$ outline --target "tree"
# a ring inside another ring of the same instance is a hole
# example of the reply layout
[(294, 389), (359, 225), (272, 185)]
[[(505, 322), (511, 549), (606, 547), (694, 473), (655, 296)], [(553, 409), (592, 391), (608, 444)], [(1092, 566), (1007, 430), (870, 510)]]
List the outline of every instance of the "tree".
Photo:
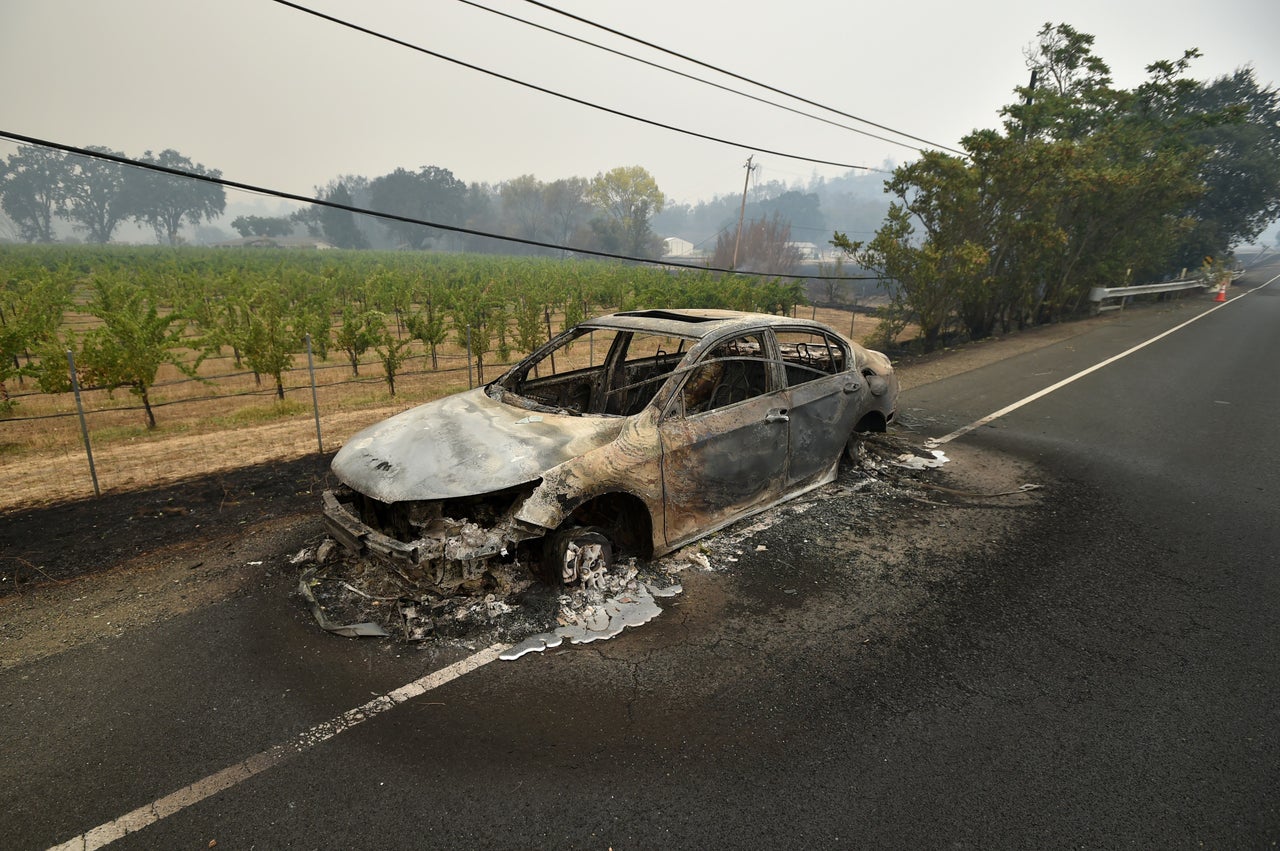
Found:
[(407, 314), (406, 323), (411, 337), (420, 341), (427, 346), (430, 352), (432, 370), (438, 369), (438, 347), (447, 340), (448, 328), (445, 319), (445, 312), (448, 307), (448, 299), (438, 291), (433, 281), (428, 281), (424, 292), (420, 292), (422, 308), (419, 312)]
[(189, 364), (176, 353), (186, 346), (183, 336), (189, 322), (182, 314), (162, 312), (154, 296), (136, 283), (120, 274), (99, 273), (93, 281), (93, 294), (87, 310), (102, 322), (102, 326), (89, 331), (84, 337), (77, 365), (85, 385), (115, 389), (123, 386), (139, 397), (143, 405), (148, 430), (157, 428), (149, 394), (160, 366), (167, 363), (193, 378), (200, 360)]
[(289, 236), (293, 230), (293, 223), (289, 217), (263, 217), (253, 215), (249, 216), (239, 216), (231, 222), (231, 226), (244, 238), (255, 237), (282, 237)]
[(54, 150), (31, 146), (20, 146), (0, 168), (0, 205), (8, 217), (17, 225), (20, 236), (24, 241), (45, 243), (54, 242), (53, 220), (62, 214), (66, 203), (69, 166), (65, 155)]
[(1085, 137), (1102, 125), (1113, 115), (1117, 104), (1109, 66), (1093, 52), (1094, 36), (1080, 32), (1065, 24), (1052, 25), (1046, 22), (1037, 34), (1038, 42), (1024, 53), (1027, 67), (1033, 72), (1034, 84), (1017, 90), (1022, 100), (1004, 111), (1013, 121), (1013, 134), (1025, 140), (1037, 137), (1058, 140), (1075, 140)]
[[(184, 222), (193, 226), (203, 221), (218, 218), (225, 210), (225, 190), (219, 184), (147, 170), (137, 176), (137, 195), (131, 217), (154, 228), (158, 242), (176, 245), (179, 241), (179, 230)], [(196, 163), (174, 149), (167, 149), (156, 155), (147, 150), (139, 161), (193, 174), (220, 179), (221, 172)]]
[(486, 287), (475, 292), (472, 298), (456, 301), (453, 306), (453, 325), (458, 345), (466, 349), (475, 360), (479, 383), (484, 383), (484, 360), (492, 346), (492, 327), (494, 300), (489, 288)]
[(747, 213), (749, 218), (769, 219), (776, 215), (782, 220), (789, 223), (793, 231), (799, 230), (819, 233), (826, 230), (826, 220), (821, 209), (821, 201), (816, 193), (804, 193), (793, 190), (785, 190), (773, 197), (748, 204)]
[(531, 294), (526, 293), (519, 296), (516, 309), (516, 344), (519, 351), (530, 354), (542, 345), (546, 340), (543, 335), (543, 319), (545, 307), (540, 298), (536, 298)]
[(335, 333), (336, 346), (346, 354), (354, 375), (359, 375), (359, 358), (380, 340), (380, 332), (385, 331), (385, 316), (377, 311), (359, 311), (352, 306), (343, 309), (341, 323)]
[(408, 356), (409, 348), (412, 342), (412, 338), (402, 339), (390, 331), (385, 322), (385, 317), (381, 317), (381, 322), (378, 327), (374, 341), (374, 349), (384, 370), (384, 377), (387, 383), (389, 393), (393, 398), (396, 394), (395, 380)]
[(661, 212), (666, 200), (653, 177), (642, 166), (616, 167), (607, 173), (600, 173), (591, 182), (587, 192), (588, 199), (603, 215), (603, 219), (592, 225), (606, 250), (617, 251), (636, 257), (658, 257), (661, 250), (661, 244), (650, 228), (650, 220), (654, 214)]
[(860, 265), (881, 274), (897, 307), (911, 309), (920, 327), (925, 351), (933, 350), (958, 303), (957, 277), (978, 273), (985, 259), (981, 247), (969, 242), (949, 246), (927, 240), (919, 245), (915, 245), (911, 211), (895, 202), (891, 207), (885, 223), (869, 243), (850, 242), (844, 234), (836, 233), (833, 244), (844, 250)]
[(241, 316), (236, 324), (242, 329), (241, 344), (244, 360), (255, 373), (273, 377), (277, 399), (284, 401), (283, 373), (292, 367), (294, 354), (303, 349), (304, 324), (280, 289), (272, 286), (264, 286), (239, 301), (235, 307)]
[[(0, 416), (11, 411), (15, 402), (10, 398), (8, 381), (38, 374), (44, 366), (61, 370), (61, 360), (32, 362), (30, 353), (55, 340), (64, 309), (70, 305), (70, 284), (46, 272), (38, 275), (12, 274), (5, 272), (0, 283)], [(21, 362), (25, 354), (27, 363)]]
[[(468, 198), (468, 187), (448, 170), (432, 166), (423, 166), (417, 173), (401, 168), (373, 180), (370, 185), (372, 205), (375, 211), (450, 225), (461, 225), (465, 220)], [(407, 222), (389, 221), (386, 226), (407, 247), (417, 250), (424, 249), (437, 233), (434, 229)]]
[[(799, 264), (802, 258), (799, 250), (791, 241), (791, 225), (775, 212), (772, 217), (749, 221), (744, 225), (740, 240), (736, 231), (720, 233), (711, 265), (718, 267), (777, 274), (791, 273)], [(737, 249), (737, 264), (734, 268), (735, 245)]]
[(532, 175), (524, 175), (505, 182), (500, 189), (501, 205), (508, 235), (533, 240), (539, 239), (546, 214), (546, 187)]
[[(852, 281), (840, 280), (845, 272), (843, 258), (837, 257), (831, 266), (821, 262), (818, 263), (818, 274), (823, 277), (822, 282), (825, 306), (837, 306), (844, 302)], [(856, 291), (855, 294), (855, 306), (856, 310)]]
[[(321, 237), (337, 248), (360, 249), (369, 247), (368, 240), (359, 227), (354, 214), (348, 210), (322, 206), (313, 206), (293, 213), (292, 219), (306, 224), (312, 236)], [(349, 207), (355, 206), (349, 187), (351, 180), (340, 180), (332, 182), (325, 188), (316, 187), (316, 196), (322, 200)]]
[[(109, 243), (117, 227), (133, 215), (140, 172), (116, 162), (86, 157), (72, 157), (67, 160), (66, 204), (63, 216), (76, 224), (77, 230), (85, 231), (87, 242), (101, 244)], [(89, 146), (86, 150), (119, 156), (124, 154), (101, 146)]]
[(957, 318), (973, 339), (989, 335), (997, 324), (1052, 321), (1076, 308), (1093, 285), (1115, 285), (1132, 271), (1151, 276), (1170, 266), (1179, 238), (1193, 223), (1187, 212), (1202, 195), (1207, 149), (1194, 138), (1221, 119), (1186, 107), (1197, 86), (1184, 75), (1196, 51), (1187, 51), (1179, 60), (1150, 64), (1148, 80), (1131, 92), (1112, 88), (1108, 66), (1092, 52), (1093, 37), (1064, 25), (1043, 27), (1038, 44), (1027, 56), (1034, 83), (1018, 90), (1020, 101), (1004, 109), (1004, 130), (977, 130), (962, 140), (967, 159), (933, 152), (896, 169), (884, 186), (896, 199), (875, 238), (862, 245), (837, 234), (835, 243), (889, 280), (895, 303), (918, 321), (926, 348), (934, 346), (947, 323)]
[(1191, 133), (1190, 143), (1206, 147), (1208, 152), (1199, 174), (1205, 190), (1184, 212), (1196, 223), (1181, 240), (1180, 265), (1193, 267), (1201, 256), (1224, 254), (1232, 246), (1253, 241), (1272, 222), (1280, 218), (1280, 95), (1275, 87), (1260, 88), (1251, 68), (1245, 68), (1184, 93), (1174, 108), (1185, 113), (1205, 115), (1210, 119)]
[(577, 232), (586, 224), (591, 208), (587, 196), (589, 181), (580, 177), (555, 180), (544, 187), (544, 207), (549, 220), (550, 234), (553, 241), (560, 245), (569, 245)]

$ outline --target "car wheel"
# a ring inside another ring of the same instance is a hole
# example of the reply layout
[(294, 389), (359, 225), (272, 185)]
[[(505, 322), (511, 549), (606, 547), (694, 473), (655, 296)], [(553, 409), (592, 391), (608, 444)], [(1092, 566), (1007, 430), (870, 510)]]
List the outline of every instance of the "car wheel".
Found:
[(571, 585), (580, 582), (589, 586), (600, 582), (613, 565), (613, 547), (608, 537), (596, 527), (570, 527), (558, 531), (549, 538), (544, 553), (542, 578), (550, 585)]

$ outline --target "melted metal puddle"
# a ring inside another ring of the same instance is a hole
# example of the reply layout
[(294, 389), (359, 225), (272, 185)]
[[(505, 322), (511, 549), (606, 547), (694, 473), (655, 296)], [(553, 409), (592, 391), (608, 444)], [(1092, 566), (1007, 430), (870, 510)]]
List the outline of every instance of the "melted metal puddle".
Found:
[(560, 618), (564, 623), (552, 632), (532, 635), (500, 654), (499, 659), (511, 661), (527, 654), (560, 647), (567, 639), (570, 644), (585, 644), (615, 637), (628, 627), (640, 626), (656, 618), (662, 611), (654, 598), (672, 597), (681, 592), (683, 587), (678, 584), (659, 589), (640, 580), (634, 580), (614, 596), (597, 603), (588, 603), (579, 613), (562, 606)]

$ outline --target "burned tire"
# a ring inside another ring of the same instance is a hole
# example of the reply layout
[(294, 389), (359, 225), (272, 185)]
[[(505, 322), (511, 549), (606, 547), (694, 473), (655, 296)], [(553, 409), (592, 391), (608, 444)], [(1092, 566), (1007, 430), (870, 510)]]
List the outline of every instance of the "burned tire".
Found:
[(546, 540), (539, 579), (554, 587), (596, 580), (613, 567), (613, 546), (608, 537), (598, 527), (569, 527), (558, 531)]

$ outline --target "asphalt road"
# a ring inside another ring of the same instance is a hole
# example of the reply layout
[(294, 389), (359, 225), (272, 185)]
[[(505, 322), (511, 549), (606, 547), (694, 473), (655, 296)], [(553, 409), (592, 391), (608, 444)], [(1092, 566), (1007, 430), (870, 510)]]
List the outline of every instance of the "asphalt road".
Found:
[[(1280, 269), (1247, 275), (1221, 310), (1205, 297), (1125, 314), (1065, 343), (911, 390), (903, 399), (904, 426), (938, 437), (1201, 314), (1204, 318), (947, 445), (958, 466), (1006, 458), (1039, 476), (1044, 495), (1017, 508), (827, 501), (753, 535), (732, 570), (688, 576), (685, 594), (657, 620), (612, 641), (485, 665), (124, 837), (115, 848), (443, 848), (866, 847), (1271, 847), (1280, 839), (1280, 429), (1280, 282), (1245, 294)], [(254, 588), (212, 607), (0, 673), (5, 734), (0, 759), (0, 846), (17, 849), (50, 847), (232, 766), (465, 655), (321, 636), (288, 593), (295, 576), (280, 565), (293, 541), (277, 541)]]

